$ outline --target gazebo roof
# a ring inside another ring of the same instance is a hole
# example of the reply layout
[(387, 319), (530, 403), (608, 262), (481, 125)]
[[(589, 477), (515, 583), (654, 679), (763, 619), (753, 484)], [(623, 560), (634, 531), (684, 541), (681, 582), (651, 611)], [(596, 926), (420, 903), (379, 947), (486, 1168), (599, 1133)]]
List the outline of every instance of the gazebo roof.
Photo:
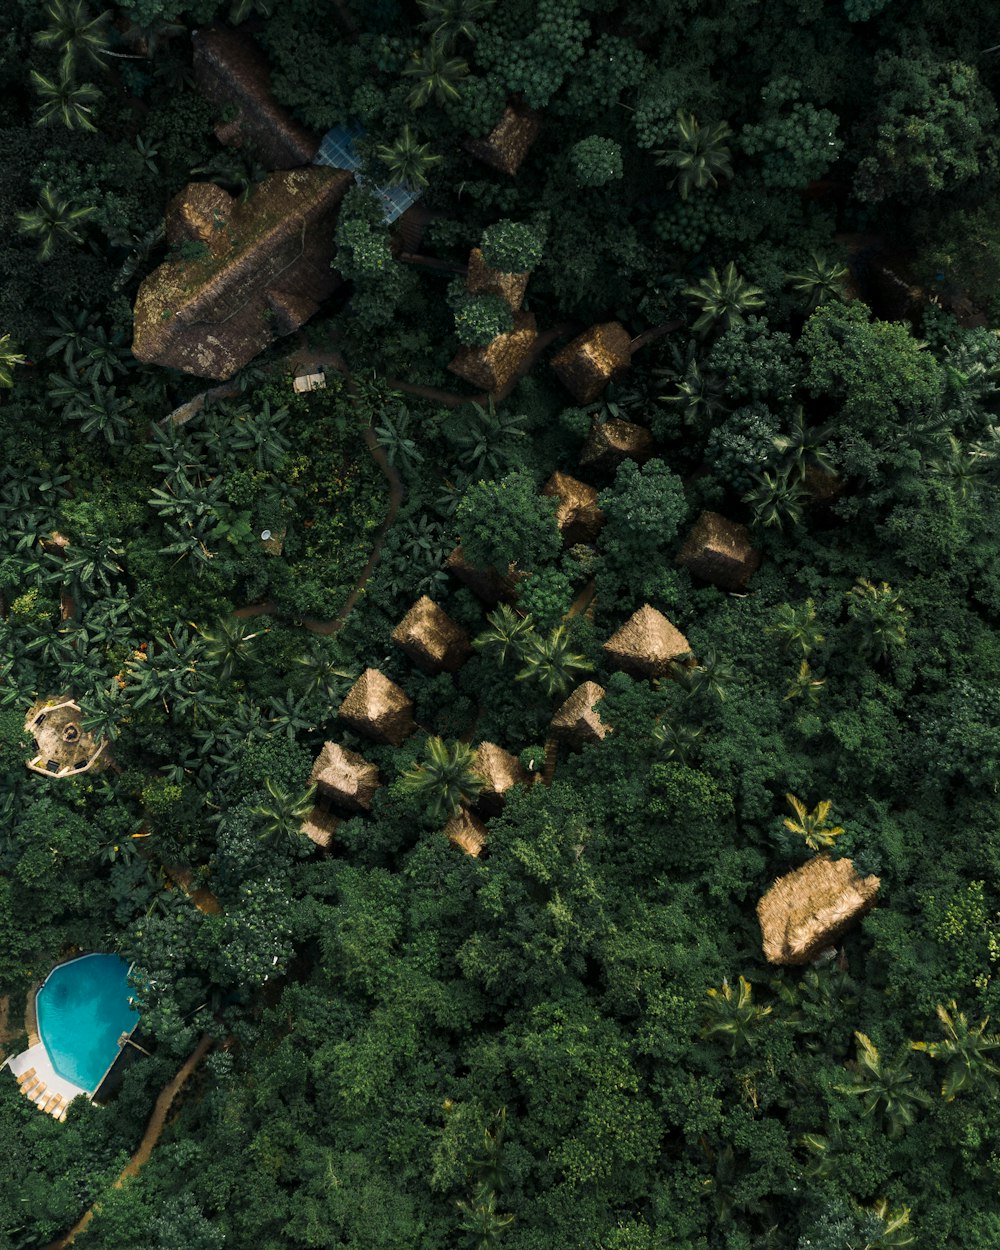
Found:
[(613, 666), (644, 677), (657, 677), (669, 673), (672, 662), (690, 653), (691, 649), (687, 639), (664, 615), (646, 603), (633, 614), (625, 624), (605, 642), (603, 650)]

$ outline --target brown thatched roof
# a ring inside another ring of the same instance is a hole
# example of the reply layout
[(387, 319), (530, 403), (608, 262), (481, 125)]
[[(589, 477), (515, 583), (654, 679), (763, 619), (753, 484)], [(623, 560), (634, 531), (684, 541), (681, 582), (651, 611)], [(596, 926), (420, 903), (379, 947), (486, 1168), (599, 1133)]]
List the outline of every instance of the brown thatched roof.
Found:
[(662, 676), (669, 673), (672, 661), (690, 653), (691, 648), (687, 640), (664, 615), (646, 603), (604, 644), (603, 649), (612, 666), (642, 677)]
[(531, 349), (537, 335), (536, 323), (533, 313), (517, 312), (514, 316), (514, 323), (512, 331), (497, 336), (487, 345), (480, 347), (462, 346), (447, 367), (449, 370), (465, 380), (488, 391), (498, 391), (512, 378)]
[(102, 765), (105, 760), (105, 742), (97, 743), (92, 736), (82, 728), (80, 708), (72, 699), (56, 699), (41, 700), (29, 710), (25, 722), (25, 730), (35, 738), (37, 753), (26, 763), (29, 769), (46, 776), (59, 778), (78, 775)]
[(486, 138), (466, 138), (461, 144), (470, 154), (499, 171), (514, 176), (538, 133), (541, 125), (539, 114), (521, 104), (507, 106), (500, 120)]
[(512, 598), (515, 590), (515, 583), (511, 577), (505, 576), (492, 566), (481, 569), (477, 568), (465, 559), (463, 549), (460, 544), (450, 554), (445, 563), (445, 568), (458, 580), (491, 607), (504, 599)]
[(647, 428), (619, 419), (609, 419), (602, 423), (595, 418), (587, 441), (580, 454), (580, 464), (588, 467), (612, 470), (624, 459), (630, 458), (641, 464), (651, 457), (653, 446), (652, 436)]
[(605, 521), (605, 515), (597, 503), (599, 493), (596, 488), (560, 471), (555, 471), (542, 490), (543, 495), (559, 499), (555, 517), (559, 529), (567, 546), (594, 541)]
[(484, 784), (476, 802), (482, 810), (490, 814), (497, 814), (501, 808), (507, 791), (516, 784), (527, 784), (530, 778), (516, 756), (493, 743), (485, 742), (479, 744), (476, 754), (475, 771), (483, 778)]
[(613, 376), (627, 368), (631, 361), (630, 336), (620, 322), (609, 322), (592, 326), (568, 343), (550, 362), (553, 370), (578, 403), (587, 404), (597, 399)]
[(213, 183), (191, 183), (171, 199), (165, 213), (165, 233), (168, 244), (179, 245), (186, 241), (202, 243), (210, 248), (214, 245), (219, 231), (228, 222), (234, 203), (233, 196)]
[(418, 599), (392, 633), (392, 639), (416, 665), (428, 672), (456, 671), (472, 654), (467, 633), (426, 595)]
[(515, 312), (521, 308), (530, 275), (530, 272), (508, 273), (491, 268), (485, 262), (481, 249), (477, 247), (470, 252), (466, 284), (467, 290), (472, 294), (493, 294), (499, 296)]
[(276, 101), (272, 93), (267, 59), (252, 38), (244, 32), (221, 28), (208, 28), (196, 32), (192, 37), (194, 75), (198, 90), (220, 111), (236, 108), (236, 119), (217, 127), (218, 141), (237, 145), (248, 140), (262, 164), (269, 170), (289, 169), (309, 164), (318, 150), (320, 139), (301, 125)]
[(303, 823), (300, 831), (318, 846), (323, 849), (327, 849), (331, 845), (339, 821), (337, 817), (331, 813), (318, 806), (314, 806), (309, 815)]
[(761, 554), (751, 546), (747, 527), (731, 521), (716, 512), (706, 511), (701, 514), (689, 533), (675, 561), (686, 568), (695, 576), (725, 590), (742, 592), (761, 562)]
[(769, 962), (777, 964), (805, 964), (814, 960), (874, 904), (881, 880), (876, 876), (860, 877), (850, 859), (831, 860), (828, 855), (819, 855), (777, 880), (758, 902), (757, 911), (762, 933), (764, 954)]
[(309, 780), (316, 784), (318, 793), (332, 804), (353, 811), (369, 811), (372, 798), (380, 784), (377, 766), (364, 759), (360, 754), (348, 750), (333, 742), (326, 742), (314, 764)]
[(413, 704), (400, 687), (387, 678), (378, 669), (368, 668), (356, 681), (340, 706), (339, 715), (358, 732), (376, 741), (399, 746), (416, 728), (412, 715)]
[(487, 839), (487, 829), (482, 821), (465, 808), (461, 808), (447, 823), (443, 831), (453, 845), (460, 847), (467, 855), (478, 857), (486, 845)]
[(218, 187), (207, 198), (201, 184), (190, 184), (171, 205), (167, 216), (191, 229), (204, 227), (209, 211), (214, 222), (206, 256), (195, 260), (169, 259), (147, 276), (140, 287), (135, 306), (133, 353), (138, 359), (225, 381), (276, 338), (303, 323), (341, 282), (330, 266), (333, 253), (333, 232), (338, 205), (352, 179), (352, 174), (322, 166), (269, 174), (246, 203), (229, 200), (229, 212), (216, 218)]
[(554, 735), (577, 746), (602, 740), (608, 731), (594, 707), (605, 695), (605, 689), (593, 681), (587, 681), (577, 688), (556, 711), (552, 719), (550, 728)]

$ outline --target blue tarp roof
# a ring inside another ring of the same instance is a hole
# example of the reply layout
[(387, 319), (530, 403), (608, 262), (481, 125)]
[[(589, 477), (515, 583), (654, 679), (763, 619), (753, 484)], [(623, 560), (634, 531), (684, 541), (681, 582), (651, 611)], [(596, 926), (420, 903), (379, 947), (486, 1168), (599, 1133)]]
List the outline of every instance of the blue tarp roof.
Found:
[(388, 223), (392, 223), (408, 208), (420, 198), (421, 192), (402, 185), (380, 186), (356, 172), (360, 168), (361, 163), (354, 146), (356, 140), (364, 135), (365, 129), (358, 123), (338, 124), (325, 134), (313, 163), (355, 172), (358, 183), (369, 186), (382, 202), (384, 219)]

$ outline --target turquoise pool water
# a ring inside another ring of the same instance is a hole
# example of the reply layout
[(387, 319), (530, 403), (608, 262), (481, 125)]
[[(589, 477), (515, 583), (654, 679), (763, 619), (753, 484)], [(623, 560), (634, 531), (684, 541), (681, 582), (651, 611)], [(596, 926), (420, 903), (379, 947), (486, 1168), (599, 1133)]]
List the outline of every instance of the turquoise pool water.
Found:
[(120, 1034), (131, 1032), (140, 1018), (129, 1002), (133, 992), (127, 981), (128, 964), (117, 955), (92, 954), (54, 968), (38, 993), (36, 1003), (39, 1033), (54, 1068), (59, 1075), (92, 1094), (118, 1052)]

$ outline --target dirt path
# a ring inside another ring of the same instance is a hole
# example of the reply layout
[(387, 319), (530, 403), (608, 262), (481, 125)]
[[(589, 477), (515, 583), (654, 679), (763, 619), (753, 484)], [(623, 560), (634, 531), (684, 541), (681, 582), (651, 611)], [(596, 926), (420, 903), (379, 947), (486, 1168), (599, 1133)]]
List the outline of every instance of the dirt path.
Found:
[[(120, 1189), (128, 1177), (134, 1177), (148, 1160), (164, 1128), (169, 1111), (176, 1096), (214, 1044), (214, 1039), (206, 1033), (176, 1075), (163, 1089), (158, 1097), (141, 1142), (128, 1163), (113, 1184), (113, 1188)], [(89, 1224), (99, 1203), (95, 1203), (63, 1237), (47, 1245), (43, 1250), (65, 1250)]]

